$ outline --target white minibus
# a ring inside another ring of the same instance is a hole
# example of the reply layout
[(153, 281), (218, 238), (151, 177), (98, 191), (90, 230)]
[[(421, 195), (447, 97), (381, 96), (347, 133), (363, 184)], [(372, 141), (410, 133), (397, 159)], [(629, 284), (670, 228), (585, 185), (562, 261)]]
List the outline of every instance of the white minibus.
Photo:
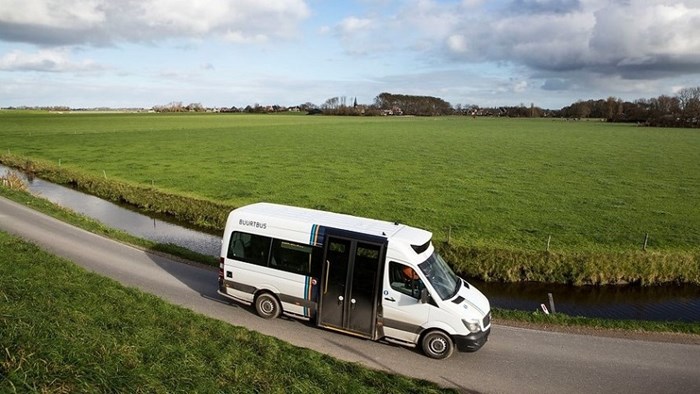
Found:
[(222, 242), (219, 272), (219, 294), (231, 299), (254, 305), (257, 312), (263, 318), (274, 318), (282, 314), (311, 320), (320, 327), (374, 340), (382, 340), (422, 349), (427, 356), (439, 359), (449, 357), (455, 348), (461, 351), (476, 351), (486, 343), (491, 329), (491, 314), (489, 302), (481, 292), (464, 280), (458, 277), (435, 250), (428, 231), (401, 224), (303, 208), (266, 203), (258, 203), (235, 209), (229, 214)]

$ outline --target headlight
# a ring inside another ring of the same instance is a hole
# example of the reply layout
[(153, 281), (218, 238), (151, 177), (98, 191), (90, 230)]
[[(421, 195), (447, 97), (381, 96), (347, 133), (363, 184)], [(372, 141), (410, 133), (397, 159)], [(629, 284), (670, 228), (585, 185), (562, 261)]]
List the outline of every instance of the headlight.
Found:
[(478, 321), (474, 322), (469, 322), (463, 319), (462, 320), (462, 321), (465, 326), (471, 333), (475, 333), (480, 331), (480, 327)]

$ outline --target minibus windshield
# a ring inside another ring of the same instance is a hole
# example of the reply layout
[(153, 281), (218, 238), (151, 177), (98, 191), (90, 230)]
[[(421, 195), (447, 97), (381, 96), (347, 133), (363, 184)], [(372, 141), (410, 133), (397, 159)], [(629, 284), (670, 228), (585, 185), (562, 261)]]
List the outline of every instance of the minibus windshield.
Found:
[(456, 295), (461, 286), (461, 280), (454, 273), (448, 265), (437, 252), (434, 252), (427, 260), (420, 264), (418, 266), (425, 275), (432, 286), (442, 300), (446, 300)]

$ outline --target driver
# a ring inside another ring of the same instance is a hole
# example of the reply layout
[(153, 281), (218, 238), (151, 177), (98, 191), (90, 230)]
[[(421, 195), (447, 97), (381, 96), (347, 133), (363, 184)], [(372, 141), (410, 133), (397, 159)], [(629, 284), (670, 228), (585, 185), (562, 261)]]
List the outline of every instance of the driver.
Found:
[(402, 271), (405, 281), (407, 281), (418, 280), (419, 278), (417, 274), (414, 269), (408, 266), (405, 266)]
[(420, 289), (422, 284), (415, 270), (411, 267), (405, 266), (402, 270), (402, 274), (404, 278), (404, 282), (405, 288), (409, 291), (412, 297), (418, 297), (417, 292), (419, 295)]

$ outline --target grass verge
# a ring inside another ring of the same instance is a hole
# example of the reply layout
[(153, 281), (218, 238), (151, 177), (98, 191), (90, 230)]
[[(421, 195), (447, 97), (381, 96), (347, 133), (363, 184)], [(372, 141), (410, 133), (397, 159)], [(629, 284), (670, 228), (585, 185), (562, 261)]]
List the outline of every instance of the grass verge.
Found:
[(688, 334), (697, 336), (696, 342), (700, 343), (700, 324), (682, 322), (664, 321), (623, 320), (601, 319), (567, 315), (560, 313), (547, 315), (539, 311), (532, 312), (494, 308), (492, 309), (494, 321), (526, 323), (533, 328), (547, 328), (551, 327), (568, 328), (586, 328), (594, 330), (606, 330), (645, 333), (667, 333)]
[(0, 231), (0, 392), (225, 392), (248, 393), (407, 392), (449, 392), (432, 383), (369, 369), (353, 363), (343, 362), (310, 350), (293, 346), (280, 340), (199, 315), (184, 308), (169, 304), (156, 297), (85, 271), (70, 262), (49, 254), (32, 245)]

